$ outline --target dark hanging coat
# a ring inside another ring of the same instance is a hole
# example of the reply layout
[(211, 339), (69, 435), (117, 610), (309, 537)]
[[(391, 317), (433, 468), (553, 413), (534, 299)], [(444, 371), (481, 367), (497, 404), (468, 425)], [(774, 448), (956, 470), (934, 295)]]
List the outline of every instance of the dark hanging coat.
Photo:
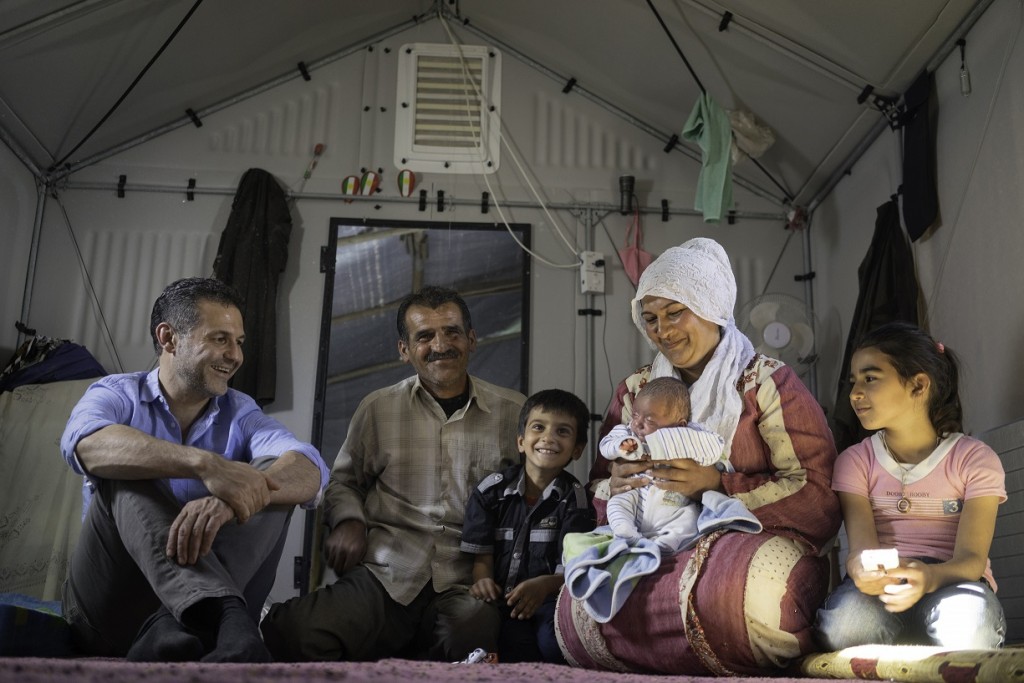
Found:
[(898, 202), (894, 199), (878, 207), (875, 230), (869, 249), (858, 269), (859, 293), (842, 364), (831, 425), (839, 452), (867, 437), (869, 433), (862, 429), (849, 401), (851, 386), (849, 379), (850, 364), (855, 344), (864, 334), (885, 323), (899, 320), (917, 324), (919, 290), (912, 253), (906, 236), (901, 228)]
[(227, 224), (222, 234), (214, 267), (215, 277), (235, 287), (245, 299), (243, 314), (246, 337), (244, 363), (231, 381), (231, 386), (249, 395), (262, 406), (274, 401), (276, 388), (276, 304), (278, 279), (286, 264), (287, 250), (292, 224), (284, 192), (271, 175), (262, 169), (248, 169), (241, 179)]
[(903, 126), (903, 217), (910, 240), (916, 241), (937, 221), (939, 208), (936, 175), (937, 158), (936, 143), (937, 106), (935, 102), (933, 76), (925, 70), (913, 83), (904, 94), (905, 109), (901, 115), (901, 122)]

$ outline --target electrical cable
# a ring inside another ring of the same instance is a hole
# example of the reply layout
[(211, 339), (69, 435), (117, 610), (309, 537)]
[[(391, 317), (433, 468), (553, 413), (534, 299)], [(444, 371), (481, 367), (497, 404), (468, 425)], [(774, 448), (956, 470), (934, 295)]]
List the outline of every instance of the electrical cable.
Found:
[(616, 383), (612, 375), (611, 363), (607, 345), (608, 312), (607, 297), (606, 293), (602, 293), (602, 304), (605, 314), (603, 317), (602, 334), (602, 350), (606, 363), (608, 383), (611, 388), (613, 396)]
[[(621, 254), (615, 246), (616, 242), (613, 239), (606, 224), (604, 219), (613, 212), (612, 211), (608, 211), (596, 221), (601, 226), (611, 246), (611, 251), (615, 254), (620, 266), (625, 270), (625, 264)], [(633, 194), (632, 201), (636, 206), (636, 211), (639, 212), (639, 199)]]
[(785, 252), (792, 237), (795, 232), (795, 230), (790, 229), (788, 233), (787, 237), (774, 264), (763, 289), (760, 296), (764, 296), (767, 291)]
[[(524, 251), (549, 267), (561, 269), (574, 269), (579, 267), (579, 253), (575, 245), (570, 242), (563, 232), (558, 222), (550, 212), (545, 202), (530, 180), (529, 175), (523, 167), (513, 149), (508, 143), (502, 130), (503, 120), (499, 115), (498, 137), (509, 154), (530, 192), (534, 197), (549, 220), (555, 232), (578, 260), (571, 264), (557, 264), (532, 251), (522, 243), (511, 228), (489, 179), (481, 164), (480, 175), (489, 191), (499, 217), (513, 239)], [(482, 105), (486, 105), (486, 99), (469, 70), (461, 45), (451, 30), (445, 17), (439, 11), (438, 18), (451, 43), (457, 49), (465, 80), (471, 84), (477, 97)], [(473, 121), (469, 99), (466, 103), (468, 121)], [(478, 127), (474, 126), (473, 131), (477, 138), (478, 145), (482, 144)]]
[[(526, 171), (520, 163), (512, 148), (508, 143), (499, 125), (498, 136), (510, 155), (530, 191), (549, 220), (555, 231), (575, 256), (579, 259), (579, 254), (575, 246), (565, 236), (556, 220), (550, 213), (545, 203), (531, 182)], [(497, 196), (489, 181), (488, 174), (483, 170), (481, 161), (481, 170), (480, 175), (486, 185), (500, 217), (513, 239), (525, 251), (533, 256), (546, 265), (554, 268), (573, 269), (579, 267), (579, 260), (575, 263), (562, 265), (554, 263), (527, 248), (518, 238), (512, 230), (498, 200)], [(477, 84), (469, 72), (461, 47), (450, 30), (445, 19), (439, 15), (440, 20), (453, 44), (459, 53), (464, 75), (473, 86), (479, 100), (484, 103), (485, 99)], [(470, 104), (468, 99), (466, 102), (468, 115)], [(479, 136), (476, 141), (480, 144)], [(473, 131), (479, 133), (478, 128)]]
[[(602, 299), (603, 309), (605, 313), (603, 322), (601, 344), (602, 342), (602, 351), (605, 359), (607, 372), (607, 378), (612, 395), (614, 398), (614, 392), (618, 383), (612, 374), (611, 362), (607, 344), (608, 313), (607, 294), (602, 294)], [(625, 271), (625, 265), (623, 260), (621, 254), (615, 246), (616, 244), (611, 235), (605, 219), (613, 211), (608, 211), (604, 215), (597, 219), (596, 224), (600, 225), (610, 245), (611, 252), (615, 253), (617, 259), (620, 265)], [(639, 200), (634, 194), (632, 198), (632, 203), (635, 203), (636, 210), (639, 211)], [(601, 411), (603, 416), (605, 411)]]
[(192, 7), (166, 40), (115, 103), (82, 139), (66, 154), (58, 161), (51, 166), (51, 170), (57, 168), (70, 158), (82, 145), (92, 137), (95, 133), (109, 118), (127, 97), (184, 26), (197, 9), (203, 0), (197, 0)]
[(118, 353), (96, 292), (94, 285), (83, 257), (79, 243), (75, 234), (67, 211), (58, 193), (55, 191), (51, 194), (62, 212), (67, 230), (71, 238), (80, 267), (85, 277), (86, 283), (95, 309), (102, 327), (106, 335), (106, 340), (120, 373), (124, 373), (124, 367)]

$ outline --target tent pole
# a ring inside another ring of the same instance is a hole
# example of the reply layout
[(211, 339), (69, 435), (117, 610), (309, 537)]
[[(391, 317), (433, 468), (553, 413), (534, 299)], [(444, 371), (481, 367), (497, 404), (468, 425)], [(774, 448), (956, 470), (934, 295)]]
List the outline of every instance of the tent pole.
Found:
[[(589, 292), (584, 296), (585, 302), (584, 308), (588, 311), (583, 315), (585, 324), (585, 388), (586, 404), (591, 415), (595, 415), (596, 393), (595, 368), (596, 363), (595, 322), (596, 310), (594, 293)], [(593, 251), (595, 242), (594, 235), (598, 219), (594, 208), (590, 207), (585, 211), (584, 236), (585, 251)], [(597, 449), (596, 426), (592, 419), (589, 430), (590, 436), (587, 447), (589, 451), (588, 470), (597, 457)]]
[(49, 12), (29, 21), (0, 32), (0, 43), (12, 42), (23, 34), (35, 31), (43, 32), (52, 24), (68, 21), (93, 11), (100, 6), (114, 4), (119, 0), (80, 0), (60, 9)]
[[(285, 191), (287, 199), (304, 199), (379, 204), (403, 204), (418, 205), (419, 197), (388, 197), (353, 195), (342, 195), (338, 193), (325, 193)], [(599, 211), (614, 212), (619, 210), (619, 204), (554, 202), (543, 205), (550, 209), (573, 211), (586, 207)], [(122, 189), (126, 192), (138, 192), (176, 194), (185, 195), (185, 186), (172, 186), (152, 184), (125, 184)], [(90, 191), (117, 192), (118, 184), (110, 182), (69, 181), (61, 185), (65, 189)], [(640, 207), (640, 212), (646, 214), (703, 217), (702, 212), (683, 208)], [(731, 214), (737, 219), (762, 220), (774, 222), (785, 221), (786, 217), (784, 213), (736, 211)], [(238, 188), (194, 187), (186, 191), (198, 195), (222, 195), (233, 196)], [(501, 201), (502, 206), (521, 208), (541, 208), (541, 204), (535, 201), (515, 200)], [(480, 207), (480, 198), (469, 199), (446, 197), (445, 204)]]
[[(815, 311), (813, 291), (813, 259), (811, 245), (812, 214), (808, 213), (805, 226), (802, 231), (803, 261), (803, 271), (805, 276), (803, 280), (805, 302), (811, 315), (811, 320), (815, 321)], [(814, 330), (815, 346), (811, 351), (813, 359), (810, 364), (807, 386), (811, 394), (821, 403), (817, 388), (817, 329)]]
[[(63, 178), (77, 171), (176, 129), (188, 125), (193, 125), (193, 118), (185, 116), (142, 135), (81, 160), (53, 170), (48, 178), (52, 181)], [(419, 24), (424, 20), (424, 15), (419, 15), (367, 38), (362, 41), (307, 65), (310, 71), (348, 56), (373, 44)], [(659, 140), (664, 142), (672, 138), (673, 134), (661, 131), (578, 84), (572, 89), (592, 102)], [(508, 44), (470, 24), (464, 24), (460, 21), (459, 26), (488, 41), (519, 60), (564, 85), (567, 79)], [(203, 118), (256, 95), (299, 77), (298, 73), (288, 72), (240, 94), (205, 108), (195, 113), (199, 118)], [(783, 198), (779, 198), (763, 187), (734, 174), (734, 183), (759, 197), (785, 207), (789, 202)], [(669, 151), (678, 151), (701, 163), (701, 155), (681, 143), (677, 143)], [(450, 13), (446, 6), (442, 5), (445, 13)]]
[[(36, 268), (38, 261), (38, 254), (45, 207), (47, 186), (37, 179), (37, 204), (34, 219), (33, 229), (22, 300), (21, 312), (19, 317), (19, 321), (29, 326), (29, 321)], [(25, 336), (19, 329), (16, 348), (21, 346)]]
[[(823, 186), (807, 204), (807, 208), (809, 216), (819, 206), (881, 134), (888, 126), (888, 120), (880, 115), (875, 124), (831, 175)], [(980, 0), (977, 4), (950, 35), (929, 61), (924, 69), (933, 73), (956, 47), (957, 41), (968, 33), (992, 3), (993, 0)], [(796, 193), (798, 197), (803, 188)]]
[[(81, 169), (89, 166), (181, 127), (194, 124), (191, 116), (184, 116), (176, 120), (129, 140), (75, 162), (53, 169), (49, 177), (51, 181), (61, 179)], [(366, 38), (359, 42), (318, 60), (311, 62), (307, 65), (307, 70), (311, 71), (360, 51), (375, 43), (399, 33), (419, 24), (422, 19), (421, 15), (391, 27)], [(196, 112), (196, 116), (201, 119), (297, 78), (303, 78), (298, 71), (289, 71), (249, 90), (221, 101)]]
[[(10, 134), (8, 130), (7, 126), (0, 126), (0, 139), (32, 174), (38, 181), (43, 175), (41, 169), (34, 163), (32, 159)], [(45, 149), (39, 141), (6, 104), (0, 99), (0, 104), (3, 110), (3, 117), (17, 122), (19, 126), (31, 136), (33, 142), (37, 144), (40, 149)]]
[[(733, 12), (734, 16), (728, 27), (729, 32), (735, 31), (747, 36), (804, 66), (819, 73), (855, 93), (860, 93), (868, 79), (861, 76), (794, 41)], [(719, 21), (722, 16), (722, 10), (707, 6), (700, 0), (682, 0), (685, 4), (701, 11)]]

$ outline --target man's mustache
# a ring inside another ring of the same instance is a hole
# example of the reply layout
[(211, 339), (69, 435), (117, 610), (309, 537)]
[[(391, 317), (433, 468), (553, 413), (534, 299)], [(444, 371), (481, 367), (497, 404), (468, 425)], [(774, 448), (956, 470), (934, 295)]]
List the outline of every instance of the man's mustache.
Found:
[(427, 363), (440, 360), (446, 360), (457, 359), (460, 357), (460, 353), (456, 349), (443, 352), (430, 352), (426, 358)]

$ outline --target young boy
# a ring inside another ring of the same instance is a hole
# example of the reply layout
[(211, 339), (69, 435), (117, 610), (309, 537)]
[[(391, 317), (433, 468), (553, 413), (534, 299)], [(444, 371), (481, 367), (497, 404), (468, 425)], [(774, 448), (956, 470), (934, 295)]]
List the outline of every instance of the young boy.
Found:
[(566, 533), (591, 531), (595, 526), (595, 515), (584, 486), (564, 467), (581, 456), (586, 443), (590, 414), (584, 402), (569, 392), (553, 389), (538, 392), (528, 398), (520, 413), (518, 444), (523, 463), (486, 477), (472, 494), (465, 514), (461, 550), (475, 555), (471, 595), (487, 602), (498, 601), (504, 615), (497, 654), (501, 662), (534, 661), (564, 663), (554, 632), (555, 605), (559, 589), (563, 586), (562, 543)]

